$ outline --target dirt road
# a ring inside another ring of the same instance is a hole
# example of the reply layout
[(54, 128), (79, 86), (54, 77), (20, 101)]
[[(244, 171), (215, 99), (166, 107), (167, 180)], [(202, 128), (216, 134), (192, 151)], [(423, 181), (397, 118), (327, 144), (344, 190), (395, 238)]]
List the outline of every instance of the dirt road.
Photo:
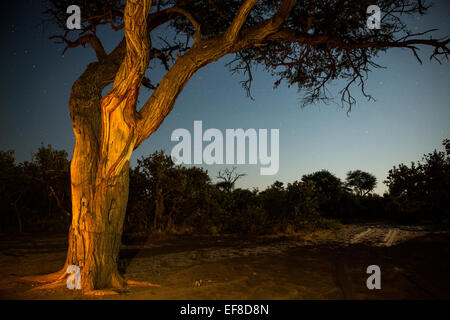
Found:
[[(120, 269), (128, 279), (158, 283), (161, 288), (131, 288), (117, 295), (97, 297), (86, 296), (63, 287), (44, 291), (30, 291), (36, 284), (21, 281), (20, 276), (52, 272), (61, 267), (65, 258), (65, 236), (46, 238), (0, 238), (0, 297), (4, 299), (207, 299), (417, 299), (450, 298), (450, 282), (447, 274), (450, 267), (450, 234), (446, 232), (435, 232), (423, 227), (388, 226), (378, 225), (353, 225), (334, 231), (320, 231), (287, 236), (267, 237), (196, 237), (188, 236), (149, 240), (144, 244), (125, 244), (121, 250)], [(368, 290), (366, 286), (366, 268), (370, 265), (379, 265), (382, 273), (382, 290)]]

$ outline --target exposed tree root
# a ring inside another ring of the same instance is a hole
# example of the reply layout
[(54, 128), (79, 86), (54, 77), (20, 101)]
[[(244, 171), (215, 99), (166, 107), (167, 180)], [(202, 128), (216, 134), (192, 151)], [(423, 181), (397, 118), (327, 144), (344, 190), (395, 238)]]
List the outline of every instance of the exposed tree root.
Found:
[(28, 276), (18, 278), (22, 281), (32, 282), (45, 283), (49, 283), (56, 282), (60, 280), (63, 280), (68, 274), (67, 275), (64, 268), (56, 272), (49, 274), (42, 275)]
[(120, 293), (118, 292), (113, 290), (109, 290), (105, 289), (106, 290), (89, 290), (83, 291), (83, 294), (88, 295), (102, 296), (109, 295), (117, 295)]
[[(81, 290), (84, 295), (98, 296), (115, 295), (125, 292), (127, 287), (160, 287), (160, 285), (144, 281), (126, 280), (116, 272), (112, 277), (112, 288), (98, 289), (93, 289)], [(28, 293), (36, 293), (42, 291), (60, 288), (66, 288), (66, 279), (69, 274), (65, 273), (63, 269), (59, 271), (51, 274), (43, 275), (21, 277), (19, 280), (39, 283), (42, 284), (26, 291)]]
[(112, 284), (114, 288), (121, 289), (125, 289), (127, 286), (132, 287), (161, 287), (159, 286), (161, 285), (149, 283), (151, 282), (141, 281), (127, 280), (123, 277), (117, 272), (113, 274), (112, 280)]
[(60, 279), (58, 279), (58, 280), (35, 287), (29, 290), (26, 291), (29, 293), (38, 292), (38, 291), (55, 289), (57, 288), (64, 287), (66, 286), (66, 282), (64, 278)]
[(127, 280), (127, 285), (133, 287), (139, 286), (148, 287), (161, 287), (161, 285), (157, 284), (149, 283), (151, 282), (141, 281)]
[[(42, 291), (55, 289), (60, 288), (66, 289), (66, 281), (64, 278), (53, 282), (38, 286), (27, 291), (27, 293), (36, 293)], [(109, 289), (98, 289), (96, 290), (69, 290), (71, 291), (78, 292), (76, 291), (81, 291), (81, 293), (85, 295), (100, 296), (113, 295), (117, 295), (122, 292)]]

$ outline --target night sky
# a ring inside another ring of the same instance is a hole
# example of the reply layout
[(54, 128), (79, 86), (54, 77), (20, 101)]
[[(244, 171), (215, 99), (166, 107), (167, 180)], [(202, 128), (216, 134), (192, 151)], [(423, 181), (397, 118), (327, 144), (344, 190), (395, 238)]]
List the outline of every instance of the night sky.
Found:
[[(142, 156), (163, 149), (169, 154), (176, 142), (169, 141), (172, 131), (179, 127), (193, 131), (193, 120), (202, 120), (204, 129), (217, 128), (225, 132), (225, 128), (280, 128), (280, 170), (275, 176), (259, 176), (259, 165), (238, 165), (238, 171), (249, 174), (238, 182), (238, 187), (257, 187), (262, 189), (277, 180), (288, 182), (300, 179), (302, 175), (326, 168), (344, 180), (347, 170), (361, 169), (375, 174), (378, 179), (377, 193), (382, 193), (386, 188), (382, 182), (393, 165), (419, 160), (423, 154), (441, 147), (442, 139), (450, 137), (450, 62), (439, 63), (427, 60), (431, 50), (424, 48), (420, 52), (424, 64), (420, 65), (411, 53), (405, 49), (392, 49), (375, 60), (386, 68), (373, 71), (366, 85), (367, 91), (377, 99), (369, 103), (355, 88), (354, 92), (358, 102), (348, 116), (346, 110), (334, 105), (319, 104), (300, 109), (301, 94), (296, 89), (282, 86), (274, 91), (272, 78), (262, 70), (254, 71), (253, 100), (248, 99), (239, 82), (243, 78), (229, 73), (224, 65), (232, 57), (227, 57), (200, 70), (191, 80), (180, 96), (173, 110), (156, 133), (136, 150), (132, 158), (132, 165)], [(30, 159), (42, 142), (72, 153), (74, 138), (68, 111), (68, 101), (72, 85), (88, 64), (96, 59), (91, 48), (72, 48), (62, 57), (63, 46), (47, 38), (56, 32), (52, 27), (40, 27), (43, 9), (39, 0), (2, 3), (0, 66), (0, 150), (14, 149), (19, 162)], [(408, 20), (411, 31), (422, 31), (432, 28), (440, 28), (435, 36), (450, 36), (449, 1), (435, 1), (435, 5), (426, 16), (416, 20)], [(123, 30), (116, 33), (104, 30), (102, 34), (105, 47), (108, 52), (122, 39)], [(151, 92), (144, 88), (139, 100), (142, 105)], [(204, 166), (214, 176), (222, 166)], [(344, 83), (337, 81), (331, 89), (343, 87)], [(148, 72), (160, 73), (159, 68)]]

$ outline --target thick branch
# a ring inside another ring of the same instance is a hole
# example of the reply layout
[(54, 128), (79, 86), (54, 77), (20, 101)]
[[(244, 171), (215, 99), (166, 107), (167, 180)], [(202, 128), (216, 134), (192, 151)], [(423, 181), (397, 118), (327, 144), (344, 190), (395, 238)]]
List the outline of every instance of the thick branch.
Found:
[(233, 43), (238, 36), (240, 31), (252, 9), (256, 5), (259, 0), (246, 0), (242, 6), (240, 8), (237, 14), (233, 20), (231, 24), (226, 31), (224, 35), (225, 38), (228, 43)]
[[(199, 69), (205, 65), (220, 58), (226, 54), (233, 53), (259, 46), (263, 43), (269, 41), (294, 42), (306, 46), (305, 54), (300, 59), (304, 59), (310, 51), (310, 48), (320, 45), (325, 45), (327, 57), (331, 58), (329, 66), (332, 70), (324, 77), (325, 81), (335, 77), (336, 69), (336, 63), (331, 54), (333, 47), (351, 51), (356, 49), (377, 48), (402, 47), (410, 49), (419, 44), (432, 46), (436, 49), (432, 56), (441, 55), (446, 55), (450, 52), (447, 47), (449, 40), (424, 39), (406, 39), (395, 41), (359, 41), (353, 43), (323, 35), (316, 35), (305, 32), (283, 28), (291, 13), (297, 0), (282, 0), (274, 16), (254, 26), (244, 29), (242, 27), (252, 8), (256, 5), (257, 1), (245, 1), (229, 28), (221, 35), (203, 41), (203, 45), (199, 47), (193, 47), (183, 56), (179, 58), (163, 79), (149, 100), (143, 107), (140, 113), (141, 117), (138, 126), (139, 137), (136, 147), (157, 129), (167, 115), (173, 108), (176, 98), (192, 75)], [(231, 46), (227, 41), (233, 41)], [(361, 77), (357, 76), (353, 81)], [(227, 40), (223, 41), (224, 36)]]
[(230, 52), (235, 52), (257, 46), (261, 45), (268, 37), (276, 32), (285, 24), (289, 17), (297, 1), (295, 0), (283, 0), (280, 4), (276, 13), (270, 18), (252, 27), (242, 30), (239, 37), (230, 50)]
[[(102, 100), (102, 121), (101, 152), (106, 163), (102, 164), (102, 169), (107, 178), (111, 177), (118, 176), (121, 171), (124, 164), (128, 161), (134, 146), (136, 139), (135, 132), (137, 116), (136, 109), (137, 97), (142, 83), (142, 79), (148, 66), (150, 50), (150, 40), (147, 28), (147, 19), (151, 4), (151, 0), (127, 0), (124, 13), (125, 34), (126, 46), (126, 55), (116, 75), (113, 87)], [(121, 136), (121, 141), (113, 141), (117, 137), (111, 136), (111, 128), (115, 128), (113, 133), (117, 136)]]

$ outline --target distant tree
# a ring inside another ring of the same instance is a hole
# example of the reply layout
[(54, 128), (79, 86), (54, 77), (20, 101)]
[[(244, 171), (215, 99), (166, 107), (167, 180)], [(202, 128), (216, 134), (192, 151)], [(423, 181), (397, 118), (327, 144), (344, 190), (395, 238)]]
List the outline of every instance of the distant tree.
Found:
[(129, 196), (125, 220), (124, 233), (129, 233), (139, 231), (147, 234), (153, 225), (152, 215), (153, 215), (154, 204), (151, 186), (146, 175), (141, 170), (140, 166), (136, 166), (135, 168), (130, 169), (130, 177)]
[[(180, 226), (189, 224), (193, 229), (200, 232), (206, 230), (213, 222), (214, 218), (213, 214), (220, 214), (221, 209), (218, 206), (216, 195), (217, 190), (212, 184), (208, 172), (201, 168), (195, 167), (188, 168), (180, 166), (173, 172), (173, 181), (176, 185), (168, 186), (171, 190), (166, 197), (167, 209), (170, 213), (169, 218), (169, 224)], [(195, 218), (191, 217), (194, 213), (198, 216)]]
[(335, 194), (340, 192), (342, 187), (342, 181), (337, 177), (333, 174), (326, 170), (321, 170), (310, 174), (302, 175), (302, 182), (313, 182), (314, 184), (315, 190), (319, 193), (327, 195), (329, 198)]
[(27, 201), (25, 205), (29, 212), (29, 223), (34, 224), (42, 224), (59, 228), (67, 225), (70, 221), (71, 216), (70, 212), (71, 202), (70, 173), (70, 163), (68, 159), (67, 151), (54, 149), (50, 144), (46, 146), (42, 144), (33, 155), (31, 162), (25, 161), (21, 166), (23, 178), (27, 185), (22, 189), (24, 193), (22, 202)]
[(443, 143), (446, 153), (447, 156), (450, 155), (450, 141), (449, 139), (445, 139), (444, 138)]
[(53, 198), (59, 211), (65, 215), (70, 217), (70, 184), (70, 164), (67, 151), (54, 149), (50, 144), (46, 147), (42, 144), (33, 156), (32, 163), (25, 163), (24, 166), (26, 171), (30, 172), (31, 178), (36, 180), (43, 184), (44, 189), (48, 191), (48, 195)]
[(267, 216), (261, 206), (258, 195), (258, 191), (256, 189), (252, 190), (242, 189), (239, 188), (232, 191), (227, 198), (231, 205), (227, 206), (228, 213), (226, 219), (224, 222), (226, 232), (255, 233), (263, 230), (266, 224)]
[(369, 173), (359, 170), (349, 171), (346, 178), (346, 186), (352, 189), (356, 194), (360, 196), (364, 196), (368, 194), (373, 191), (377, 184), (377, 180), (375, 176)]
[(234, 189), (236, 181), (242, 177), (246, 176), (246, 174), (238, 174), (236, 171), (237, 167), (233, 167), (231, 170), (227, 168), (224, 169), (219, 171), (217, 176), (216, 178), (220, 180), (222, 180), (215, 184), (218, 188), (222, 190), (227, 192), (231, 192)]
[(18, 204), (23, 194), (22, 187), (23, 182), (21, 178), (21, 172), (20, 167), (15, 164), (14, 150), (8, 150), (6, 151), (0, 150), (0, 206), (2, 213), (0, 218), (2, 222), (1, 227), (4, 231), (13, 224), (17, 226), (17, 231), (21, 233), (23, 230), (23, 223), (22, 214)]
[(431, 153), (424, 155), (422, 161), (412, 162), (410, 166), (403, 164), (396, 166), (390, 170), (387, 178), (384, 182), (388, 187), (390, 197), (397, 204), (400, 211), (412, 214), (419, 214), (424, 213), (430, 218), (442, 219), (444, 217), (450, 217), (449, 202), (450, 204), (450, 148), (449, 139), (444, 139), (443, 144), (445, 151), (439, 151), (435, 150)]
[(0, 192), (2, 200), (2, 209), (16, 216), (19, 233), (28, 228), (27, 232), (36, 227), (49, 229), (55, 227), (62, 231), (62, 227), (67, 227), (71, 216), (69, 212), (71, 206), (69, 166), (67, 151), (54, 149), (51, 145), (46, 146), (41, 145), (33, 155), (32, 160), (18, 164), (14, 163), (14, 151), (0, 151)]
[[(137, 167), (130, 172), (130, 199), (137, 203), (130, 203), (131, 208), (127, 212), (128, 226), (131, 230), (133, 222), (142, 226), (143, 222), (150, 225), (153, 231), (167, 232), (182, 224), (188, 219), (195, 220), (201, 224), (207, 224), (212, 218), (211, 213), (217, 211), (217, 200), (213, 199), (214, 189), (207, 171), (196, 167), (188, 168), (174, 165), (172, 159), (162, 151), (157, 151), (150, 155), (139, 159)], [(149, 216), (152, 216), (152, 222), (149, 221)], [(203, 229), (200, 224), (197, 229)], [(195, 213), (197, 217), (191, 217)]]
[(154, 230), (166, 228), (167, 219), (165, 204), (165, 198), (169, 192), (174, 192), (183, 185), (183, 181), (177, 181), (173, 174), (170, 173), (174, 170), (174, 164), (170, 156), (165, 155), (163, 151), (157, 151), (149, 156), (138, 160), (138, 167), (144, 174), (148, 181), (149, 185), (147, 186), (154, 202), (153, 209), (154, 207), (153, 226)]
[(316, 221), (320, 216), (318, 209), (319, 205), (316, 194), (314, 188), (314, 183), (310, 181), (304, 182), (298, 181), (292, 182), (294, 183), (289, 183), (286, 189), (287, 195), (287, 199), (290, 213), (293, 219), (293, 221), (297, 222), (308, 223)]
[(0, 150), (0, 169), (3, 171), (1, 172), (10, 170), (15, 167), (15, 161), (14, 154), (14, 150), (10, 150), (4, 151), (5, 150)]
[(267, 214), (270, 219), (275, 220), (284, 217), (288, 216), (287, 198), (287, 194), (283, 182), (275, 181), (271, 186), (267, 187), (264, 191), (260, 192), (260, 197), (262, 205)]
[(340, 204), (341, 199), (344, 191), (344, 187), (342, 181), (337, 177), (333, 174), (327, 170), (321, 170), (310, 174), (302, 175), (302, 182), (310, 182), (314, 184), (314, 193), (317, 200), (319, 204), (319, 209), (318, 209), (323, 216), (334, 217), (339, 216)]

